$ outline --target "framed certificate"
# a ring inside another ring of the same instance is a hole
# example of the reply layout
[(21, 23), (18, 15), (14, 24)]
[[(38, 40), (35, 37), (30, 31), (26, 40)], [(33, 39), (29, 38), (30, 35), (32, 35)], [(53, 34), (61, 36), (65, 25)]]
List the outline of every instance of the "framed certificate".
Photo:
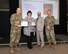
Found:
[(21, 21), (21, 26), (28, 26), (28, 22), (26, 21)]

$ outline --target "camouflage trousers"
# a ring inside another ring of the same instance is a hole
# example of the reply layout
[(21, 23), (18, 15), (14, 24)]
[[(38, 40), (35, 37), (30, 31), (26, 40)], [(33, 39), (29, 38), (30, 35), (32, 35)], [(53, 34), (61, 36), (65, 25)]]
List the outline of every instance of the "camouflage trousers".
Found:
[(54, 30), (47, 30), (46, 28), (46, 34), (49, 44), (52, 44), (50, 43), (56, 44), (56, 42)]
[(10, 47), (13, 47), (18, 45), (20, 40), (21, 33), (21, 29), (19, 28), (13, 30), (11, 27), (10, 38)]

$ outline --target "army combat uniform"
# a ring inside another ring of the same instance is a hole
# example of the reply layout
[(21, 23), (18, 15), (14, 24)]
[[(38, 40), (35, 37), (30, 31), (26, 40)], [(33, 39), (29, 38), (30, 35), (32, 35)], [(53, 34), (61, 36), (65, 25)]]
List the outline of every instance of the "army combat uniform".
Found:
[[(47, 16), (44, 21), (45, 21), (45, 25), (46, 29), (45, 28), (47, 38), (50, 45), (52, 43), (56, 44), (55, 36), (54, 29), (55, 20), (54, 16), (48, 17), (50, 16)], [(49, 27), (51, 29), (48, 29), (48, 25)]]
[(12, 14), (10, 20), (11, 25), (10, 38), (10, 47), (13, 47), (18, 45), (20, 39), (21, 33), (21, 27), (17, 25), (21, 25), (21, 15), (18, 15), (15, 13), (16, 14)]

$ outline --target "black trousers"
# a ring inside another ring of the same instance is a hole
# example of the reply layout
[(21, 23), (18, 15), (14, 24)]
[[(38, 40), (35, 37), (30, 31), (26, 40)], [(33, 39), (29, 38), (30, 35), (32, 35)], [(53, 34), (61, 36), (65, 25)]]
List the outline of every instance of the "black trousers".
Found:
[(31, 31), (30, 36), (26, 36), (27, 38), (26, 37), (27, 45), (27, 46), (31, 47), (32, 45), (32, 40), (34, 32), (32, 32)]

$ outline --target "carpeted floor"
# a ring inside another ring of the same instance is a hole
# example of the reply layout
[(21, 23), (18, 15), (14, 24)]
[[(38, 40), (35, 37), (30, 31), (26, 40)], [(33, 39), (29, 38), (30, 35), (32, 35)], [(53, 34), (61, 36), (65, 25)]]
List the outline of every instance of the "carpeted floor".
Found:
[[(35, 44), (33, 49), (28, 49), (26, 45), (24, 45), (21, 47), (21, 51), (13, 53), (16, 54), (68, 54), (68, 44), (64, 44), (66, 45), (57, 45), (57, 49), (55, 50), (51, 48), (47, 48), (46, 46), (48, 45), (45, 45), (45, 47), (43, 49), (39, 47), (35, 47)], [(10, 54), (9, 49), (9, 47), (0, 47), (0, 54)]]

